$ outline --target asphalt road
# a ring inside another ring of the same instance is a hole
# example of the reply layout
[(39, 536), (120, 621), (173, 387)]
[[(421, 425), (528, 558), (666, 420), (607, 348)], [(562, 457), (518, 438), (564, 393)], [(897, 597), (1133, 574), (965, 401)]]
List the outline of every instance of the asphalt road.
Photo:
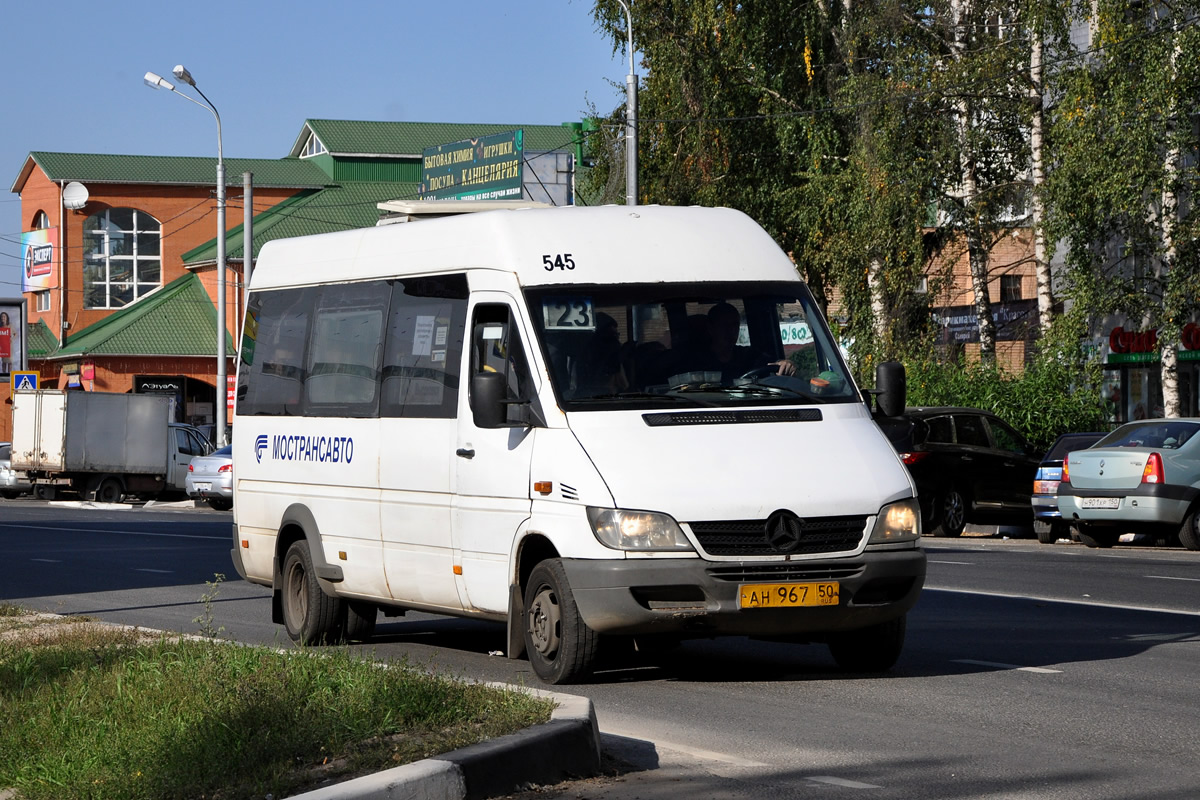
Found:
[[(927, 589), (910, 615), (907, 647), (895, 669), (884, 677), (840, 674), (823, 646), (784, 645), (737, 638), (689, 643), (657, 658), (614, 654), (592, 684), (565, 689), (592, 698), (608, 750), (638, 768), (614, 778), (577, 782), (537, 793), (540, 798), (776, 797), (783, 798), (1192, 798), (1200, 796), (1200, 692), (1196, 691), (1200, 649), (1200, 554), (1168, 548), (1120, 547), (1101, 552), (1076, 545), (966, 537), (925, 541), (930, 562)], [(270, 621), (268, 592), (237, 580), (229, 560), (231, 515), (204, 509), (110, 511), (68, 508), (21, 500), (0, 502), (0, 550), (7, 568), (0, 584), (0, 601), (148, 627), (197, 633), (206, 623), (241, 641), (291, 645)], [(505, 647), (499, 625), (411, 613), (403, 618), (381, 618), (376, 639), (361, 648), (381, 658), (403, 658), (474, 678), (538, 684), (525, 662), (489, 655)]]

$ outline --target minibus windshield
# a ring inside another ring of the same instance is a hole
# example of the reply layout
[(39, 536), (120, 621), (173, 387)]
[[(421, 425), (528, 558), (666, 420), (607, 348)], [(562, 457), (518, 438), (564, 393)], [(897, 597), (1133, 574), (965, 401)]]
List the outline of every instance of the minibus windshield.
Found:
[(861, 397), (806, 286), (800, 282), (741, 282), (568, 285), (526, 288), (525, 295), (559, 403), (567, 411), (697, 405), (726, 407), (771, 404), (813, 404), (859, 402)]

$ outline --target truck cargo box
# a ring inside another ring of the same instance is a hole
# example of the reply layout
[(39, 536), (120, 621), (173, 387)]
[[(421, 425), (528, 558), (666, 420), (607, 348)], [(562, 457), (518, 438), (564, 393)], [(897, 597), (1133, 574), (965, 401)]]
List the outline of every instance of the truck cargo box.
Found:
[(48, 390), (17, 392), (13, 398), (13, 434), (12, 467), (18, 470), (58, 473), (96, 472), (134, 474), (164, 474), (167, 470), (170, 398), (157, 395)]

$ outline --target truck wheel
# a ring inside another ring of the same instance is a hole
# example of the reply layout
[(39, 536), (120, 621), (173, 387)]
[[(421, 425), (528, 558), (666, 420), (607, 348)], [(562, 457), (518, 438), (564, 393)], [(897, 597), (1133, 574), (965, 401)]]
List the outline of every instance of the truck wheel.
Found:
[(359, 601), (346, 601), (346, 620), (344, 630), (344, 635), (347, 641), (367, 641), (373, 636), (378, 612), (377, 606), (373, 604)]
[(285, 627), (290, 638), (294, 641), (305, 644), (320, 644), (331, 643), (337, 639), (341, 620), (340, 616), (345, 613), (341, 599), (327, 596), (319, 585), (313, 567), (307, 541), (300, 540), (291, 544), (285, 556), (282, 574), (282, 605)]
[(1200, 550), (1200, 509), (1193, 508), (1185, 518), (1178, 534), (1180, 542), (1186, 549), (1194, 551)]
[(938, 519), (932, 530), (934, 537), (957, 537), (961, 535), (965, 527), (966, 499), (955, 487), (949, 487), (941, 497), (938, 512)]
[(841, 669), (850, 672), (883, 672), (889, 670), (896, 663), (902, 650), (906, 631), (906, 615), (895, 619), (865, 628), (836, 634), (829, 639), (828, 644), (831, 654)]
[(588, 675), (593, 668), (597, 652), (598, 636), (586, 624), (579, 615), (560, 560), (550, 559), (538, 564), (531, 573), (524, 593), (525, 641), (529, 660), (534, 671), (540, 679), (551, 684), (564, 684), (574, 682)]
[(121, 502), (124, 493), (120, 482), (114, 478), (104, 478), (97, 486), (94, 493), (94, 501), (102, 503), (117, 503)]

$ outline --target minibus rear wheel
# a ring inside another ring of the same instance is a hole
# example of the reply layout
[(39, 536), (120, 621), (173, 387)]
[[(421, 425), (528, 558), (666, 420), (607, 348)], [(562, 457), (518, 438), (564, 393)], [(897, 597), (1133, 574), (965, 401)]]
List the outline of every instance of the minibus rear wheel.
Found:
[(290, 545), (285, 556), (282, 574), (282, 605), (285, 627), (289, 636), (293, 641), (311, 644), (321, 644), (334, 641), (338, 638), (342, 599), (327, 596), (319, 587), (306, 540), (298, 540)]
[(565, 684), (575, 682), (587, 676), (593, 668), (597, 652), (598, 636), (580, 617), (560, 559), (549, 559), (539, 563), (531, 572), (524, 594), (524, 633), (528, 657), (535, 674), (549, 684)]

